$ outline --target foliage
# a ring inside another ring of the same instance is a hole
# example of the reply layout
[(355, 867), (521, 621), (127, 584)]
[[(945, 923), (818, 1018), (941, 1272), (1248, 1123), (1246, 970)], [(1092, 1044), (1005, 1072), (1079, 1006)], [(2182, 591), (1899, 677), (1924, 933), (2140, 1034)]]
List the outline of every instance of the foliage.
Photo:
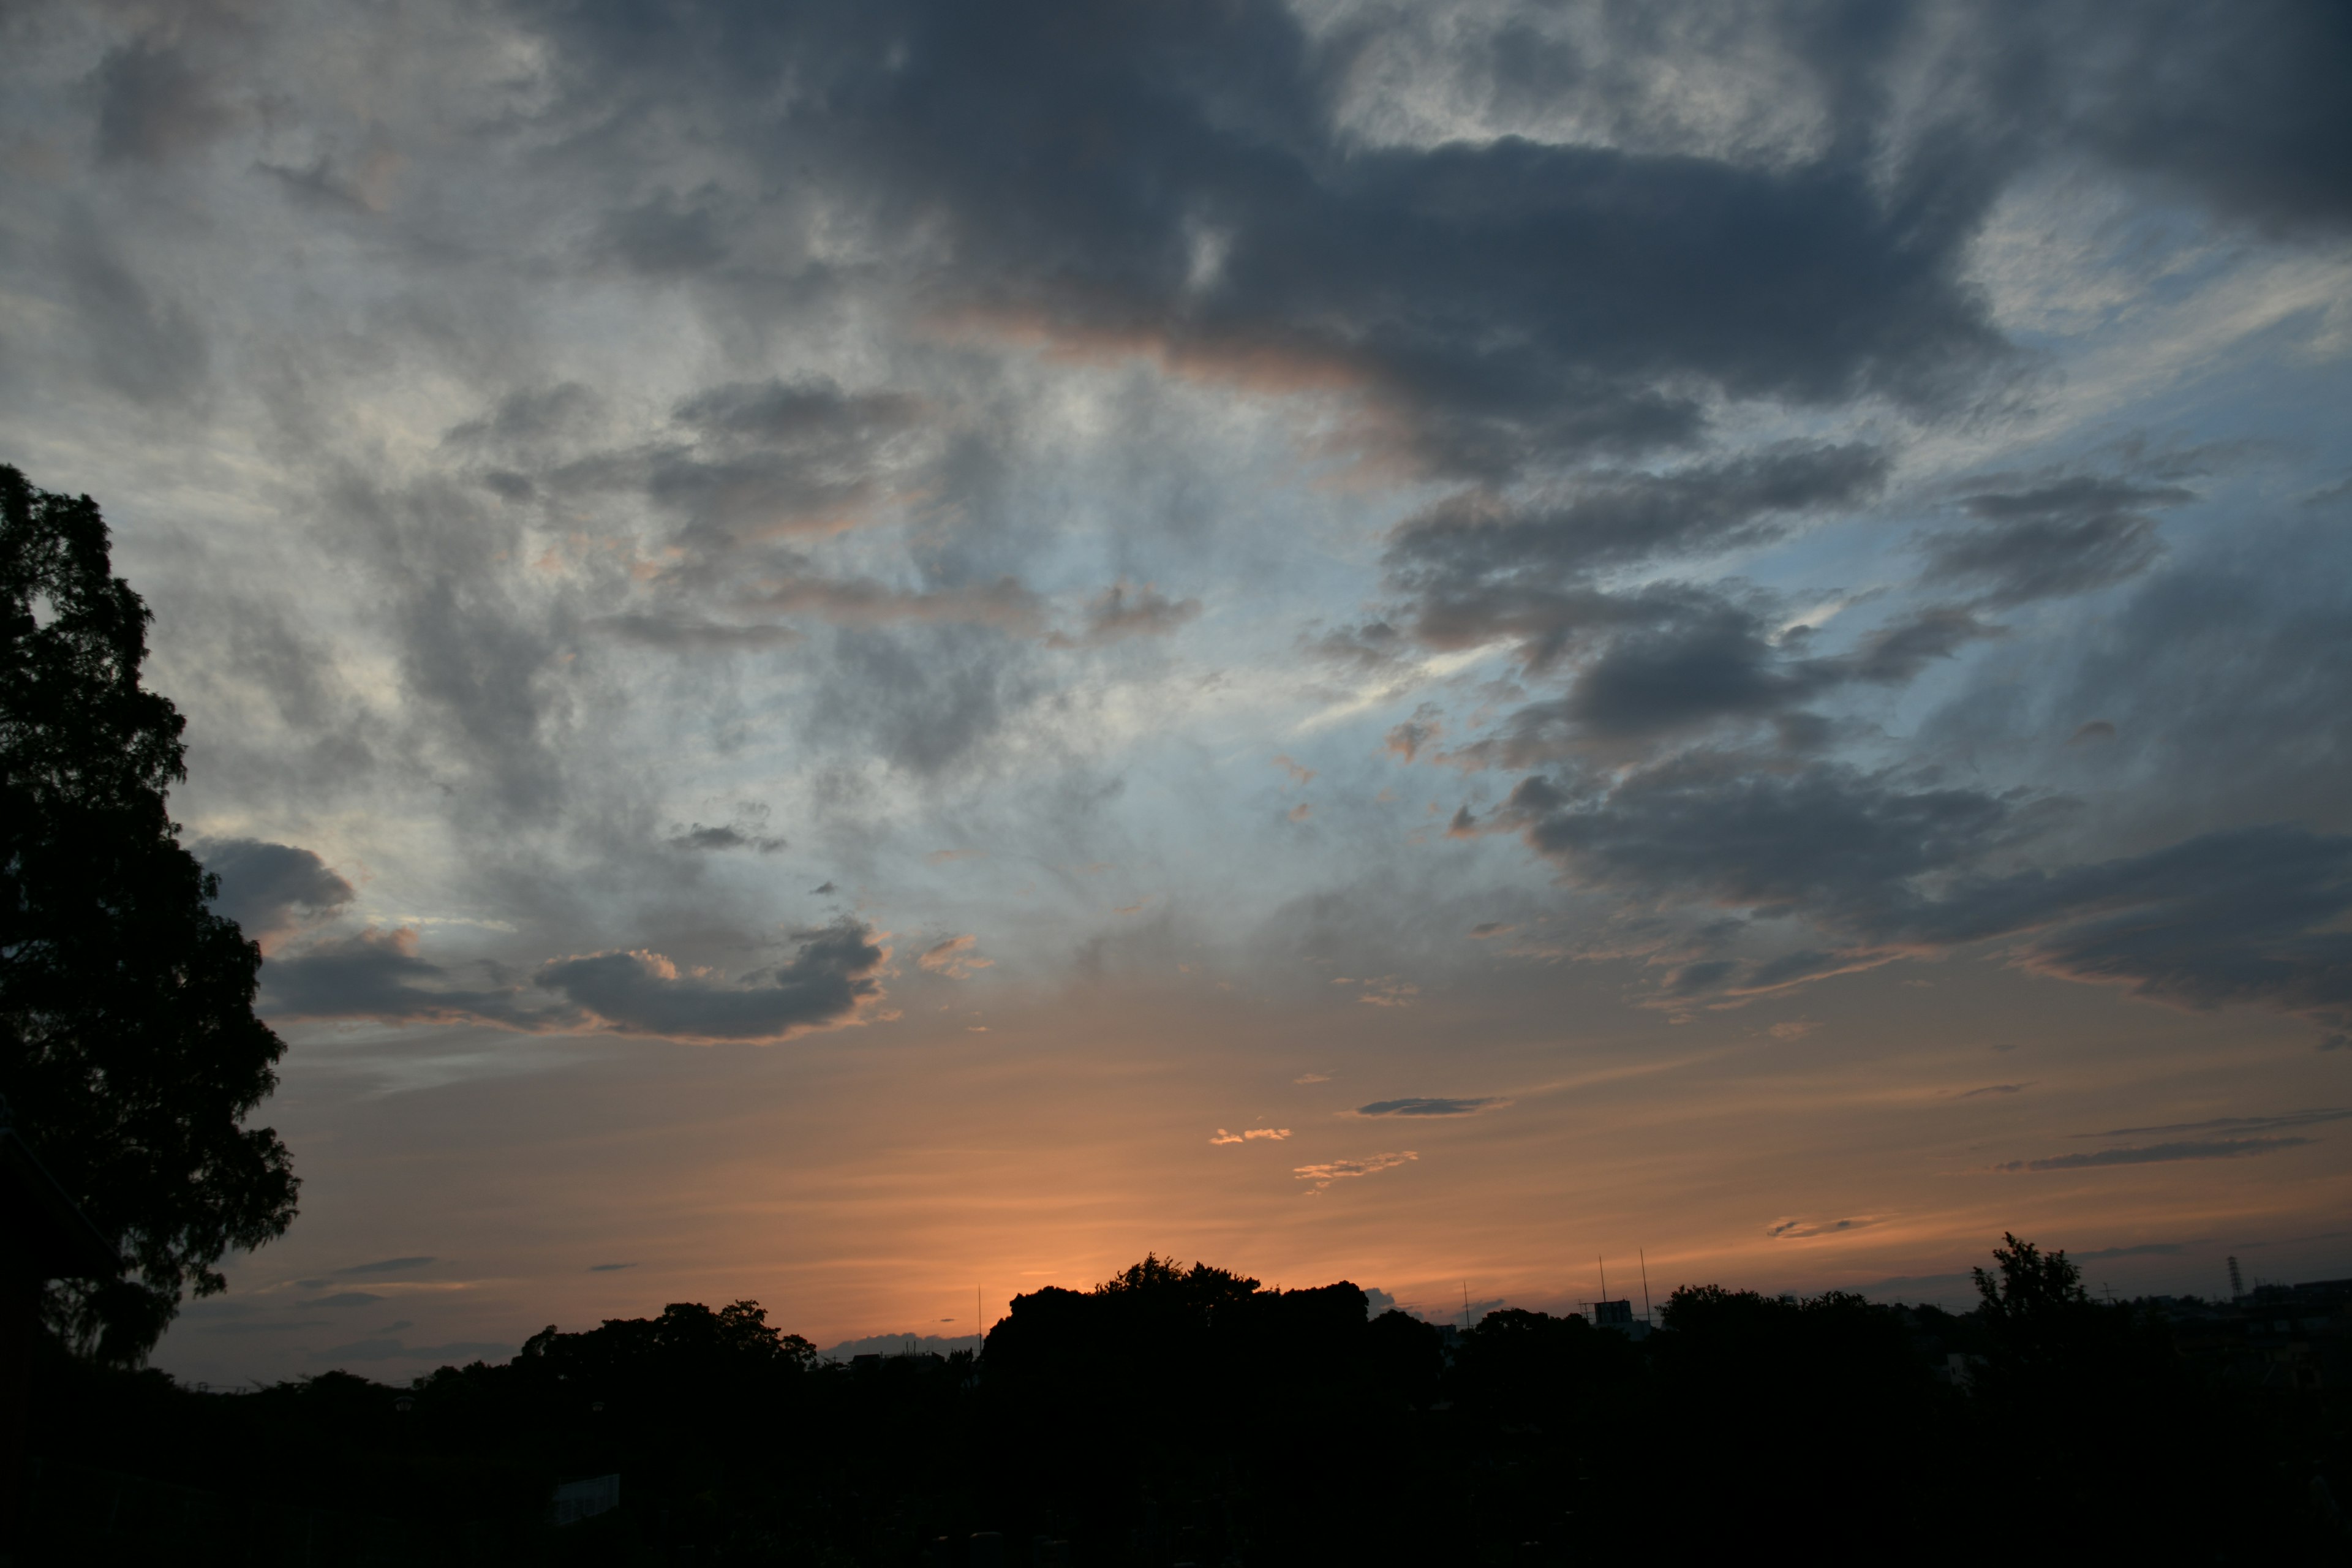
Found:
[(149, 610), (110, 567), (108, 528), (92, 500), (37, 490), (16, 468), (0, 467), (0, 1084), (26, 1135), (99, 1228), (119, 1238), (129, 1263), (125, 1279), (55, 1285), (44, 1307), (48, 1322), (83, 1350), (117, 1363), (143, 1359), (188, 1293), (211, 1294), (225, 1284), (215, 1266), (230, 1248), (255, 1248), (286, 1231), (299, 1190), (287, 1150), (272, 1130), (241, 1123), (274, 1088), (282, 1043), (253, 1013), (259, 949), (205, 905), (217, 888), (184, 847), (165, 810), (165, 790), (184, 776), (181, 718), (167, 700), (140, 687)]
[[(1678, 1290), (1645, 1340), (1538, 1311), (1498, 1310), (1464, 1334), (1391, 1311), (1370, 1320), (1354, 1286), (1271, 1291), (1241, 1276), (1148, 1259), (1105, 1289), (1036, 1291), (994, 1327), (984, 1358), (913, 1354), (824, 1363), (748, 1300), (539, 1334), (507, 1364), (444, 1368), (404, 1391), (334, 1373), (233, 1399), (188, 1394), (156, 1374), (110, 1374), (79, 1363), (44, 1398), (53, 1453), (104, 1449), (107, 1463), (247, 1500), (401, 1520), (422, 1545), (398, 1561), (911, 1564), (971, 1559), (961, 1536), (1000, 1531), (1018, 1563), (1034, 1535), (1069, 1540), (1076, 1563), (1522, 1563), (1749, 1556), (1777, 1531), (1829, 1562), (1885, 1556), (1975, 1563), (1982, 1533), (1949, 1527), (1998, 1500), (2000, 1521), (2042, 1558), (2245, 1562), (2323, 1559), (2304, 1493), (2315, 1458), (2345, 1482), (2345, 1391), (2283, 1407), (2249, 1394), (2218, 1405), (2175, 1377), (2116, 1419), (2028, 1420), (2008, 1396), (1962, 1391), (1933, 1374), (1948, 1352), (1990, 1345), (1990, 1305), (1966, 1316), (1878, 1305), (1844, 1292), (1798, 1300), (1706, 1285)], [(591, 1529), (538, 1524), (551, 1484), (611, 1472), (622, 1476), (622, 1509)], [(2032, 1254), (2026, 1277), (2064, 1287), (2043, 1296), (2101, 1323), (2122, 1321)]]

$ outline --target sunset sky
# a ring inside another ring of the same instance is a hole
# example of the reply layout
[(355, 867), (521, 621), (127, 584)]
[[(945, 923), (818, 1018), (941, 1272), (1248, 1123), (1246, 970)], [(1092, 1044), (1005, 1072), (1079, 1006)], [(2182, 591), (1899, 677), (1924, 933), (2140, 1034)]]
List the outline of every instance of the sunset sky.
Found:
[(1023, 1289), (1092, 1283), (1150, 1249), (1297, 1287), (1347, 1278), (1424, 1315), (1577, 1303), (1700, 1281), (1961, 1303), (2004, 1229), (2071, 1251), (2119, 1295), (2352, 1272), (2352, 12), (2313, 5), (1108, 4), (40, 0), (0, 12), (0, 459), (107, 509), (118, 566), (155, 611), (149, 680), (187, 715), (190, 772), (173, 812), (266, 959), (260, 1006), (289, 1047), (266, 1107), (305, 1184), (295, 1226), (181, 1316), (156, 1363), (214, 1383), (346, 1367), (392, 1380), (675, 1301), (751, 1299), (821, 1346), (877, 1335), (967, 1337)]

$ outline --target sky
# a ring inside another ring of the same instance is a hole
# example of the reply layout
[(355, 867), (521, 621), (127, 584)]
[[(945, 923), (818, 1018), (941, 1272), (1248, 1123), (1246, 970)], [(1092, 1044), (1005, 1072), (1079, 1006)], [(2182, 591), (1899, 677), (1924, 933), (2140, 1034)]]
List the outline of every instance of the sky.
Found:
[(1347, 1279), (1433, 1319), (1721, 1284), (1962, 1304), (2005, 1230), (2072, 1252), (2098, 1291), (2226, 1293), (2229, 1256), (2252, 1282), (2352, 1275), (2352, 13), (2316, 4), (1274, 4), (431, 0), (32, 0), (0, 10), (0, 460), (106, 508), (121, 570), (155, 612), (148, 679), (187, 716), (188, 774), (172, 810), (265, 960), (259, 1006), (289, 1047), (267, 1105), (305, 1184), (295, 1226), (182, 1313), (156, 1363), (216, 1384), (345, 1367), (394, 1380), (673, 1301), (751, 1299), (814, 1343), (967, 1338), (1025, 1289), (1096, 1282), (1150, 1250), (1296, 1287)]

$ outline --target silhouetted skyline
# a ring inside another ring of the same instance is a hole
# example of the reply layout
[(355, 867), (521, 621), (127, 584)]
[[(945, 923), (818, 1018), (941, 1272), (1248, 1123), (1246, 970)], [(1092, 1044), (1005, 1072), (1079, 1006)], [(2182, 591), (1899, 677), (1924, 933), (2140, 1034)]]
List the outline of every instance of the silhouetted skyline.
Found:
[(0, 25), (0, 462), (106, 509), (119, 571), (155, 611), (147, 682), (185, 714), (188, 773), (169, 810), (264, 954), (258, 1012), (289, 1045), (268, 1111), (303, 1180), (300, 1218), (172, 1327), (157, 1364), (220, 1384), (342, 1367), (394, 1380), (664, 1302), (756, 1298), (814, 1342), (967, 1334), (1018, 1295), (1098, 1281), (1148, 1247), (1292, 1284), (1351, 1279), (1438, 1321), (1471, 1303), (1566, 1312), (1645, 1249), (1653, 1279), (1965, 1302), (1984, 1237), (2011, 1229), (2067, 1247), (2118, 1294), (2221, 1290), (2225, 1257), (2271, 1280), (2352, 1275), (2352, 138), (2341, 5), (1051, 5), (475, 3), (106, 7), (34, 0)]

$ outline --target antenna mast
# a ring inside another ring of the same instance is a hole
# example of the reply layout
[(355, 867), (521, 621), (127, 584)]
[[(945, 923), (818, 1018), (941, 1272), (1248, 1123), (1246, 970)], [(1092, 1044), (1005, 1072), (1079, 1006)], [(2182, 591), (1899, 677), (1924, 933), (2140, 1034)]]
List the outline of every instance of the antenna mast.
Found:
[(1651, 1323), (1651, 1298), (1646, 1278), (1646, 1262), (1644, 1250), (1637, 1248), (1637, 1257), (1640, 1260), (1644, 1294), (1644, 1327), (1649, 1327)]
[(1608, 1300), (1606, 1288), (1605, 1259), (1597, 1255), (1596, 1260), (1600, 1267), (1601, 1290), (1601, 1298), (1604, 1302)]
[(1465, 1334), (1469, 1331), (1471, 1327), (1469, 1305), (1466, 1291), (1466, 1279), (1462, 1283), (1464, 1308), (1464, 1331)]

